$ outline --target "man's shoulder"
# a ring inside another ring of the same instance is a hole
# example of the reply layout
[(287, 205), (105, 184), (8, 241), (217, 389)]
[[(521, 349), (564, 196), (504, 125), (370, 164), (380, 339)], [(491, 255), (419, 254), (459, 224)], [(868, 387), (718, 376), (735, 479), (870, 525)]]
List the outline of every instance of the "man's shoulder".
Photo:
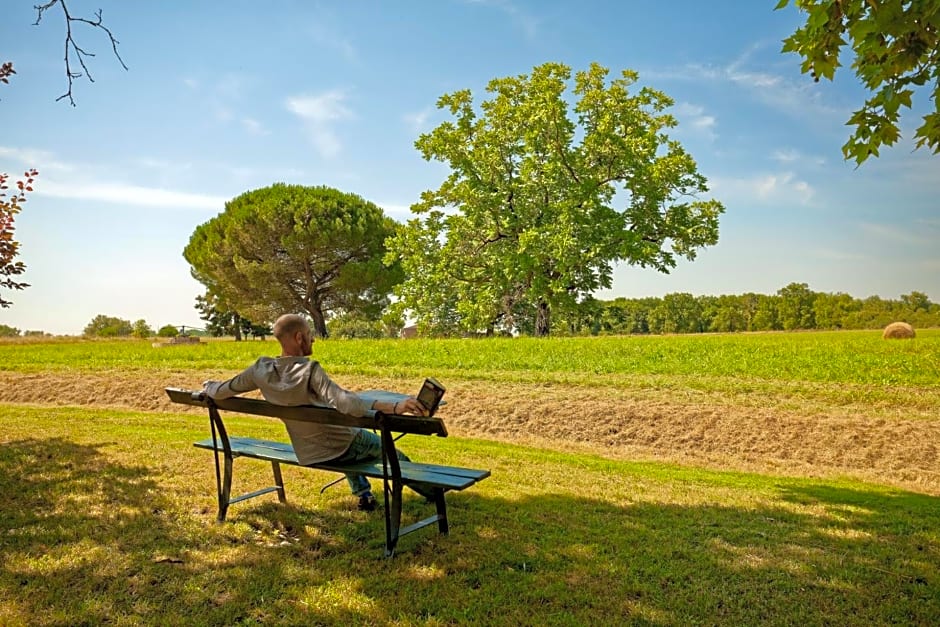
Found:
[(299, 372), (313, 372), (323, 369), (318, 362), (307, 357), (295, 356), (283, 356), (279, 357), (260, 357), (252, 367), (268, 371), (272, 370), (280, 373)]

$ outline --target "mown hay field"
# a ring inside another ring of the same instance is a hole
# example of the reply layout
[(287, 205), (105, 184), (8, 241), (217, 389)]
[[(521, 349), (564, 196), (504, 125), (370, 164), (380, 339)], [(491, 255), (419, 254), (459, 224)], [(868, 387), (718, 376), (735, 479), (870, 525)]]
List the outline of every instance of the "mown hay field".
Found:
[[(848, 476), (940, 495), (940, 330), (920, 330), (914, 340), (883, 340), (879, 331), (531, 339), (527, 338), (318, 341), (313, 354), (340, 384), (352, 389), (416, 390), (425, 376), (436, 376), (449, 388), (443, 413), (452, 434), (600, 454), (611, 458), (671, 461), (719, 469), (754, 470), (797, 476)], [(229, 377), (259, 356), (277, 354), (275, 341), (209, 341), (201, 344), (155, 347), (148, 341), (22, 341), (0, 343), (0, 402), (76, 405), (179, 412), (161, 391), (168, 386), (198, 388), (205, 379)]]

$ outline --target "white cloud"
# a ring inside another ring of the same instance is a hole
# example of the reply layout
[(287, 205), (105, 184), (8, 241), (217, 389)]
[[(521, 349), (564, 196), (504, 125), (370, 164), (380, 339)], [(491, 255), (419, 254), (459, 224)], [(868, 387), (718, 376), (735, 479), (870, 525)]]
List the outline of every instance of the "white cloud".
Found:
[(351, 117), (351, 112), (344, 106), (345, 94), (342, 90), (332, 90), (319, 95), (290, 97), (286, 103), (289, 110), (308, 122), (317, 123), (325, 123)]
[(759, 174), (749, 177), (709, 177), (711, 191), (714, 196), (725, 203), (745, 204), (758, 202), (762, 204), (782, 206), (796, 204), (805, 206), (810, 205), (816, 190), (805, 181), (799, 179), (791, 172), (775, 173)]
[(795, 195), (802, 199), (801, 205), (809, 202), (813, 195), (813, 191), (809, 184), (804, 181), (797, 180), (792, 173), (787, 172), (780, 174), (772, 174), (759, 177), (754, 181), (756, 191), (760, 198), (765, 199), (778, 198), (782, 196)]
[(645, 70), (640, 75), (646, 79), (676, 80), (694, 82), (719, 82), (732, 84), (751, 94), (754, 98), (771, 107), (792, 116), (801, 117), (812, 115), (832, 117), (840, 120), (847, 116), (847, 111), (834, 108), (822, 102), (821, 90), (814, 90), (811, 85), (790, 80), (782, 76), (760, 70), (753, 70), (746, 67), (753, 47), (727, 65), (706, 65), (698, 63), (692, 63), (676, 68)]
[(790, 164), (820, 166), (826, 164), (826, 159), (822, 157), (805, 154), (795, 149), (789, 148), (775, 150), (771, 155), (772, 159), (784, 164)]
[(252, 77), (230, 73), (221, 76), (211, 83), (205, 85), (205, 90), (202, 82), (193, 78), (186, 78), (182, 79), (183, 84), (193, 91), (204, 92), (205, 105), (216, 121), (225, 124), (234, 124), (239, 125), (252, 135), (268, 135), (260, 122), (253, 118), (241, 114), (237, 109), (239, 102), (243, 100), (243, 96), (255, 82)]
[[(33, 149), (0, 146), (0, 159), (7, 159), (17, 162), (19, 167), (31, 168), (34, 167), (40, 170), (40, 175), (49, 171), (56, 172), (71, 172), (75, 170), (73, 165), (56, 160), (54, 153), (48, 151)], [(13, 177), (14, 173), (8, 172)]]
[(714, 140), (717, 136), (715, 131), (716, 121), (715, 117), (710, 115), (706, 115), (703, 107), (689, 103), (680, 103), (673, 107), (672, 112), (679, 121), (678, 131), (686, 130), (709, 140)]
[(773, 153), (772, 158), (783, 163), (789, 163), (799, 161), (800, 155), (799, 151), (792, 149), (787, 149), (783, 150), (778, 150)]
[(329, 157), (338, 153), (342, 147), (341, 143), (332, 125), (340, 121), (354, 117), (352, 113), (345, 105), (346, 94), (341, 90), (332, 90), (322, 94), (314, 95), (289, 97), (286, 102), (287, 109), (299, 117), (303, 122), (312, 142), (322, 156)]
[(65, 183), (57, 181), (46, 180), (37, 188), (36, 195), (79, 200), (91, 200), (130, 205), (172, 208), (221, 210), (228, 199), (221, 197), (202, 194), (182, 192), (174, 190), (107, 182)]

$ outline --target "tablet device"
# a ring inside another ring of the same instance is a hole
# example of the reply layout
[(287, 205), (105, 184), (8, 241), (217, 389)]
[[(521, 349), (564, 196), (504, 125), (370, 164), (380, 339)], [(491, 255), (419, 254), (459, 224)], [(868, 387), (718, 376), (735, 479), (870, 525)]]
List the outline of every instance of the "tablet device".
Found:
[(417, 396), (417, 400), (427, 409), (429, 416), (433, 416), (437, 409), (446, 390), (436, 379), (428, 377), (424, 382)]

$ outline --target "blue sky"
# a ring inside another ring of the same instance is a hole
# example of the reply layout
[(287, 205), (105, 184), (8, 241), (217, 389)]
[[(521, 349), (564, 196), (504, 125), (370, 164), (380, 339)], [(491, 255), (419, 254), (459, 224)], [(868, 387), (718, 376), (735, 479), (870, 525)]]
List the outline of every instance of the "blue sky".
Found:
[[(0, 61), (13, 60), (17, 73), (10, 85), (0, 86), (0, 170), (16, 175), (29, 166), (40, 169), (38, 184), (16, 223), (29, 289), (11, 294), (15, 306), (0, 310), (0, 325), (75, 335), (98, 313), (161, 325), (202, 326), (192, 302), (201, 291), (181, 253), (195, 227), (222, 211), (226, 200), (275, 182), (331, 186), (366, 197), (403, 222), (422, 191), (438, 187), (448, 172), (442, 164), (425, 162), (414, 147), (415, 138), (448, 118), (434, 106), (440, 95), (468, 87), (479, 103), (489, 79), (526, 73), (546, 61), (562, 62), (579, 71), (595, 60), (617, 74), (625, 68), (640, 72), (640, 82), (670, 94), (679, 124), (673, 134), (696, 159), (715, 196), (726, 205), (719, 243), (667, 275), (625, 266), (617, 268), (612, 289), (597, 293), (598, 298), (658, 296), (673, 292), (700, 294), (772, 293), (792, 282), (806, 282), (814, 291), (894, 298), (917, 289), (940, 301), (940, 157), (914, 149), (910, 138), (920, 118), (909, 114), (903, 124), (904, 141), (858, 169), (842, 160), (840, 148), (849, 133), (844, 122), (865, 95), (848, 68), (832, 83), (816, 83), (799, 72), (799, 58), (780, 53), (781, 42), (801, 21), (796, 10), (773, 11), (776, 2), (453, 0), (385, 2), (145, 2), (141, 0), (69, 0), (71, 13), (91, 18), (100, 7), (130, 71), (122, 70), (101, 32), (76, 27), (78, 43), (97, 56), (89, 62), (94, 84), (78, 78), (72, 91), (78, 107), (54, 100), (67, 89), (62, 56), (64, 29), (59, 13), (48, 13), (37, 28), (31, 1), (7, 2), (0, 28)], [(915, 111), (923, 112), (929, 101), (925, 93), (915, 95)]]

